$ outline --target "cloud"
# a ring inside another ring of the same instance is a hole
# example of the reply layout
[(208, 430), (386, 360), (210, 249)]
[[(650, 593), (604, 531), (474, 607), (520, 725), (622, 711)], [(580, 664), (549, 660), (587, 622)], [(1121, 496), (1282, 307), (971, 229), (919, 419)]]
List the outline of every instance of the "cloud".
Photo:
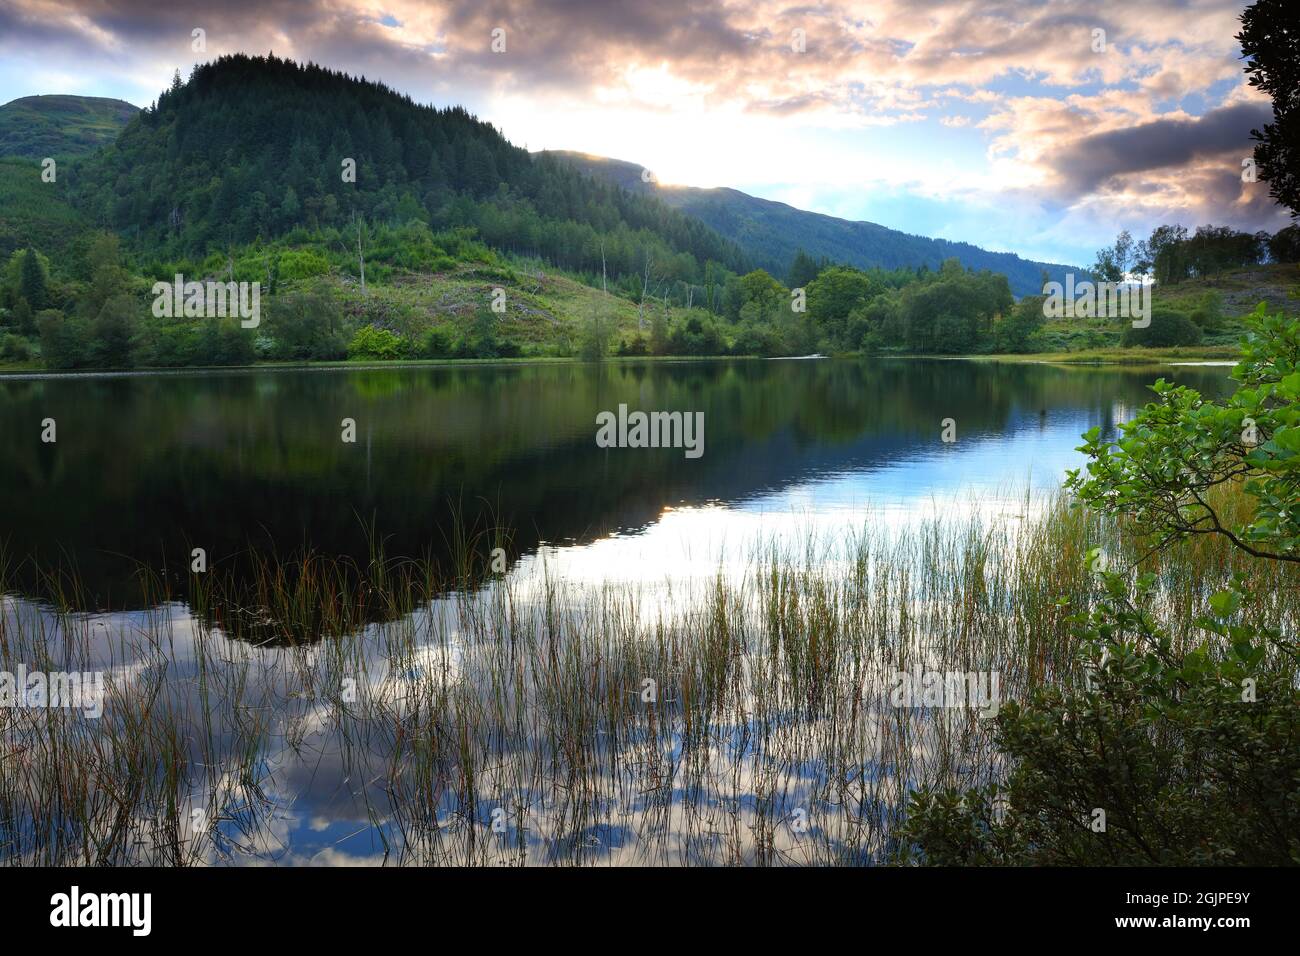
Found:
[(1252, 154), (1250, 131), (1272, 121), (1272, 109), (1265, 104), (1241, 103), (1213, 110), (1200, 117), (1160, 119), (1129, 128), (1112, 130), (1081, 138), (1060, 147), (1059, 156), (1053, 164), (1071, 194), (1080, 195), (1101, 189), (1118, 177), (1135, 173), (1185, 167), (1205, 161), (1221, 162), (1239, 182), (1241, 159)]
[[(1264, 189), (1242, 190), (1237, 170), (1267, 104), (1243, 83), (1236, 34), (1245, 0), (1037, 0), (828, 0), (816, 4), (771, 0), (236, 0), (216, 6), (201, 0), (0, 0), (0, 83), (26, 82), (52, 63), (83, 70), (97, 93), (116, 76), (119, 95), (147, 104), (173, 72), (225, 52), (277, 53), (380, 79), (420, 100), (462, 104), (500, 123), (509, 137), (587, 150), (606, 146), (637, 161), (684, 167), (704, 149), (728, 153), (712, 165), (732, 172), (741, 188), (761, 146), (764, 182), (776, 183), (773, 166), (782, 163), (784, 185), (794, 190), (834, 170), (881, 168), (883, 147), (909, 134), (924, 153), (983, 148), (983, 158), (963, 153), (957, 162), (972, 175), (955, 178), (941, 164), (916, 161), (922, 194), (959, 196), (975, 178), (988, 187), (982, 205), (1036, 189), (1039, 207), (1067, 209), (1106, 230), (1130, 210), (1272, 224), (1278, 219)], [(840, 155), (810, 162), (793, 141), (809, 130), (860, 137)], [(190, 31), (207, 29), (207, 51), (190, 51)], [(506, 52), (491, 49), (494, 29), (505, 30)], [(713, 135), (692, 141), (673, 126)]]

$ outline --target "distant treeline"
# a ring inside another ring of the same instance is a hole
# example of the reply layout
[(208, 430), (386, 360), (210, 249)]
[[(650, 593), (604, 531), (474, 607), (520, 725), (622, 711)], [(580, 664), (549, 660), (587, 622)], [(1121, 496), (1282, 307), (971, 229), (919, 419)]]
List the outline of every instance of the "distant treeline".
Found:
[(1126, 276), (1147, 276), (1159, 284), (1172, 285), (1189, 279), (1210, 277), (1228, 270), (1271, 262), (1282, 263), (1300, 262), (1300, 226), (1289, 226), (1272, 235), (1264, 231), (1249, 233), (1223, 226), (1203, 225), (1190, 235), (1184, 226), (1167, 224), (1156, 227), (1148, 239), (1135, 241), (1127, 231), (1121, 232), (1113, 246), (1099, 250), (1092, 270), (1100, 279), (1119, 282)]

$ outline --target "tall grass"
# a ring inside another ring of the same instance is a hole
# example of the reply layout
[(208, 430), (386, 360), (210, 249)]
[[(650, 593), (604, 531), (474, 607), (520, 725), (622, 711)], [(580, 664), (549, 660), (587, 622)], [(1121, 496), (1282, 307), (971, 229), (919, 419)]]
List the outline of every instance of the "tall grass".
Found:
[(867, 524), (836, 539), (770, 540), (748, 554), (739, 571), (701, 580), (598, 586), (542, 571), (526, 579), (487, 573), (482, 542), (464, 539), (454, 568), (374, 556), (362, 567), (310, 554), (256, 561), (251, 578), (195, 574), (181, 602), (161, 577), (141, 571), (148, 613), (79, 615), (75, 575), (51, 573), (49, 603), (6, 598), (0, 621), (0, 670), (106, 671), (107, 700), (100, 720), (66, 709), (0, 709), (0, 861), (10, 865), (182, 865), (266, 862), (511, 865), (888, 863), (907, 793), (922, 782), (975, 785), (1004, 772), (991, 741), (992, 722), (970, 707), (894, 706), (889, 692), (895, 671), (996, 672), (1004, 700), (1042, 682), (1079, 680), (1066, 615), (1090, 602), (1097, 585), (1085, 561), (1090, 548), (1104, 547), (1113, 566), (1139, 566), (1160, 576), (1158, 612), (1183, 640), (1199, 639), (1192, 622), (1233, 571), (1249, 571), (1272, 623), (1295, 631), (1300, 605), (1295, 571), (1241, 558), (1222, 540), (1206, 538), (1157, 554), (1125, 529), (1056, 500), (1026, 504), (1024, 517), (933, 519), (895, 535)]

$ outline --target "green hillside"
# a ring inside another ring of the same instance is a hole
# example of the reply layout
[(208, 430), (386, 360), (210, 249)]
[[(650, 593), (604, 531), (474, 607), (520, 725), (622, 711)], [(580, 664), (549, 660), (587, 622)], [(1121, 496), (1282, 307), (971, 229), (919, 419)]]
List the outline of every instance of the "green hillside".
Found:
[(31, 245), (47, 254), (60, 253), (77, 244), (87, 230), (81, 214), (67, 201), (65, 179), (56, 178), (54, 183), (42, 181), (40, 164), (30, 160), (0, 157), (0, 262), (6, 260), (16, 250)]
[(48, 157), (67, 157), (87, 154), (114, 140), (139, 111), (137, 107), (117, 99), (67, 95), (41, 95), (16, 99), (0, 107), (0, 156), (15, 156), (38, 160)]
[[(695, 191), (720, 200), (713, 218), (738, 242), (668, 201), (674, 191), (644, 189), (637, 166), (609, 167), (632, 181), (590, 176), (561, 157), (531, 155), (461, 108), (424, 107), (380, 84), (271, 57), (230, 56), (198, 67), (133, 118), (115, 140), (91, 154), (60, 162), (57, 182), (44, 183), (34, 159), (0, 159), (0, 364), (17, 368), (86, 369), (249, 364), (255, 362), (647, 356), (776, 356), (849, 353), (986, 354), (1219, 344), (1232, 332), (1238, 300), (1250, 299), (1250, 277), (1201, 277), (1242, 287), (1199, 290), (1179, 284), (1143, 339), (1113, 320), (1047, 322), (1039, 297), (1015, 298), (1007, 275), (1036, 265), (966, 247), (933, 265), (854, 266), (794, 255), (766, 271), (753, 267), (770, 235), (818, 252), (808, 230), (866, 230), (886, 250), (909, 236), (805, 213), (728, 190)], [(260, 320), (251, 324), (199, 296), (193, 309), (163, 310), (155, 283), (240, 283), (260, 291)], [(926, 257), (951, 248), (930, 244)]]
[(630, 277), (639, 273), (645, 256), (673, 264), (677, 281), (703, 281), (709, 263), (738, 272), (747, 264), (742, 250), (696, 220), (653, 199), (591, 182), (561, 163), (537, 163), (494, 128), (457, 106), (443, 109), (420, 105), (385, 86), (315, 66), (274, 58), (237, 55), (196, 67), (188, 82), (177, 81), (133, 121), (114, 144), (87, 160), (77, 179), (77, 199), (95, 221), (106, 222), (141, 248), (167, 255), (196, 255), (218, 246), (271, 239), (295, 228), (344, 227), (360, 217), (368, 221), (427, 220), (435, 229), (469, 227), (494, 248), (517, 254), (540, 256), (569, 271)]
[(947, 259), (955, 258), (968, 268), (1005, 274), (1015, 295), (1031, 295), (1041, 293), (1043, 273), (1061, 282), (1065, 273), (1078, 267), (1026, 260), (1014, 254), (991, 252), (969, 244), (908, 234), (869, 222), (856, 222), (794, 208), (783, 203), (758, 198), (731, 188), (664, 186), (642, 180), (642, 167), (632, 163), (566, 151), (552, 151), (546, 155), (556, 156), (587, 173), (631, 191), (654, 195), (664, 202), (695, 217), (744, 248), (758, 265), (782, 278), (799, 249), (814, 257), (862, 268), (915, 268), (923, 265), (934, 271)]

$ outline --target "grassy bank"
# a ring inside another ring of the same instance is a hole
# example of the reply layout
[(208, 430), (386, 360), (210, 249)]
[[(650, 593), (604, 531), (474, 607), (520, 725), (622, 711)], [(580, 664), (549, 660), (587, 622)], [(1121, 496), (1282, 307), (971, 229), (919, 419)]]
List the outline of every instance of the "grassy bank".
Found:
[(964, 359), (1014, 364), (1035, 363), (1137, 366), (1199, 361), (1238, 362), (1241, 352), (1239, 345), (1217, 345), (1211, 346), (1161, 348), (1129, 347), (1107, 347), (1065, 352), (1051, 352), (965, 356)]

